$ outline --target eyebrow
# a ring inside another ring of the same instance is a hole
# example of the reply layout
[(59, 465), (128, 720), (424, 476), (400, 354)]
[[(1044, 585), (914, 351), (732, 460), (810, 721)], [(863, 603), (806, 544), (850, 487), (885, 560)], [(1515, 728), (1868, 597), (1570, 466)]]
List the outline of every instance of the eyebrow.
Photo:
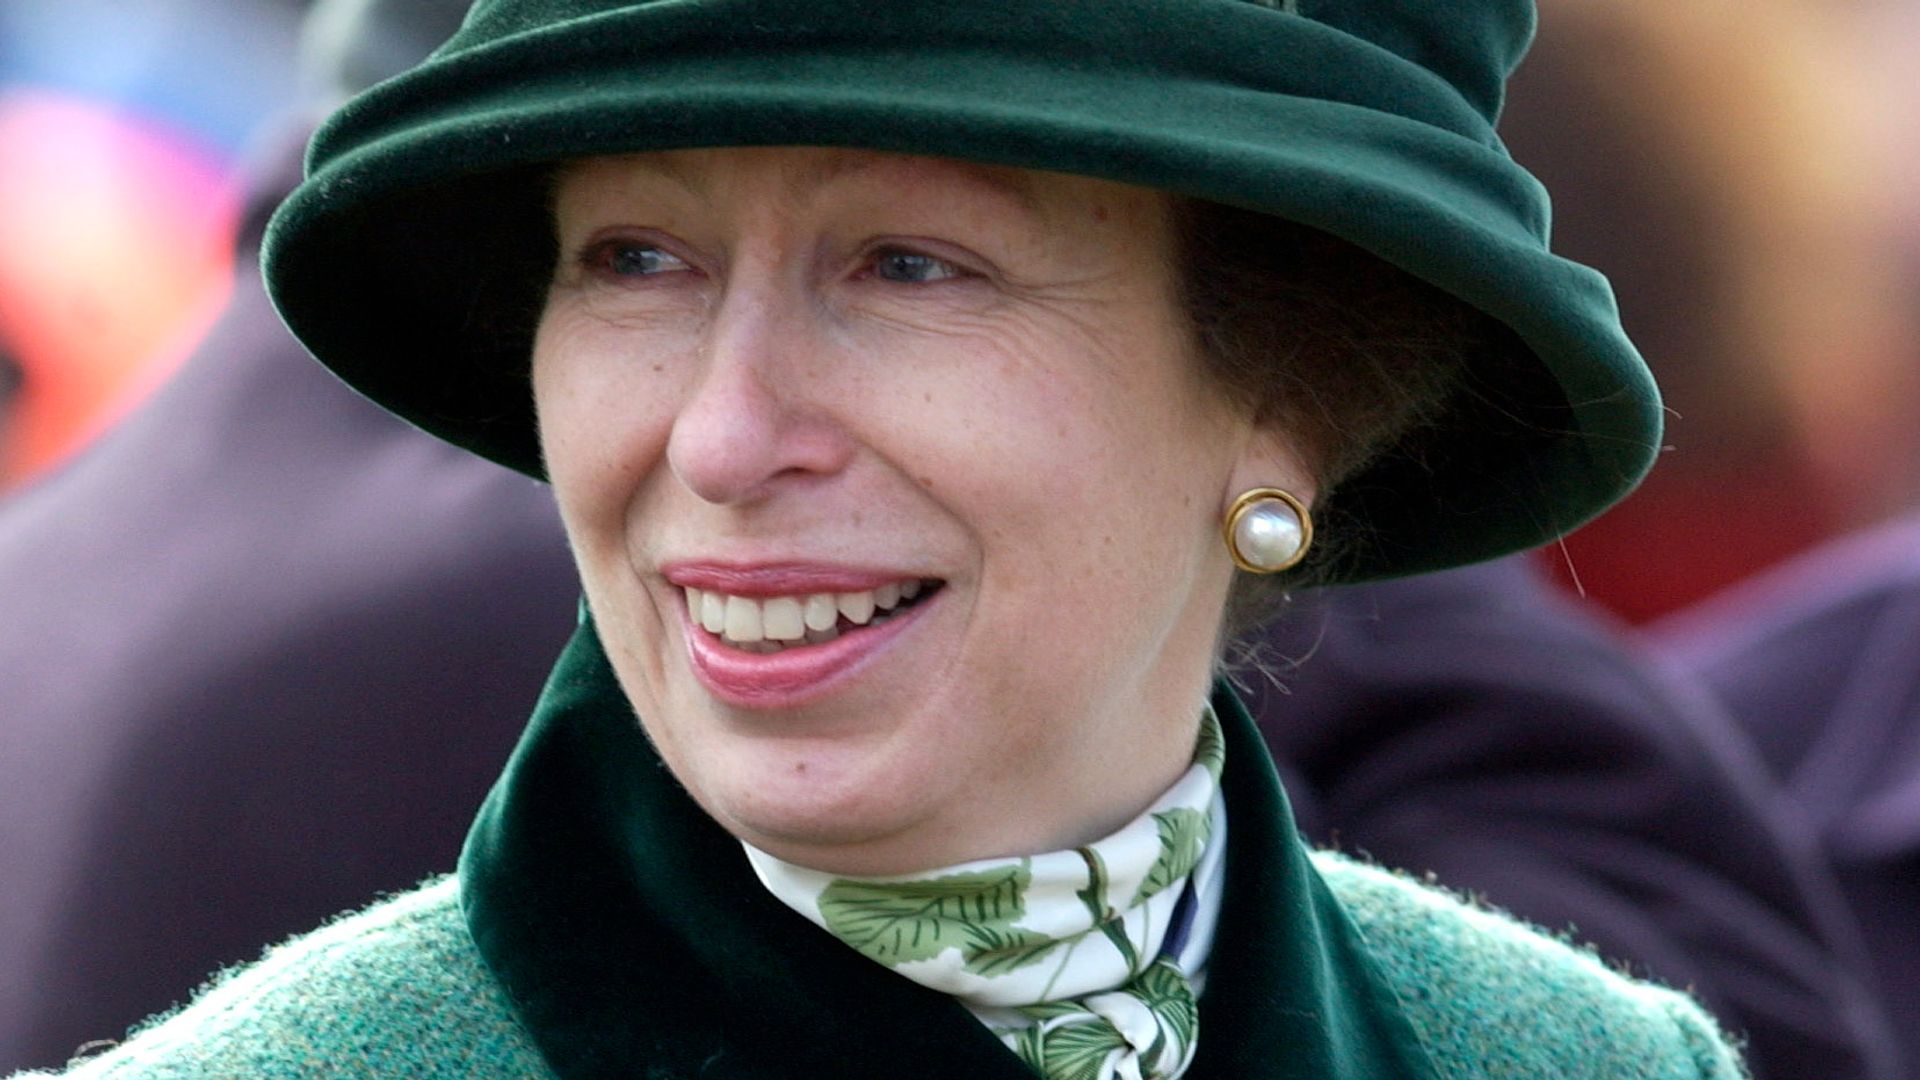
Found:
[[(837, 181), (889, 170), (913, 174), (946, 173), (1010, 200), (1036, 219), (1049, 216), (1034, 184), (1022, 170), (994, 166), (952, 158), (826, 147), (841, 151), (793, 173), (791, 190), (809, 194)], [(699, 174), (685, 166), (672, 151), (629, 155), (629, 162), (681, 188), (691, 196), (705, 203), (708, 196)]]
[(704, 199), (704, 194), (688, 169), (681, 165), (679, 158), (670, 153), (655, 152), (623, 155), (627, 167), (640, 168), (673, 183), (694, 197)]
[(1030, 180), (1020, 171), (951, 158), (872, 152), (841, 154), (813, 165), (796, 179), (811, 190), (840, 179), (857, 178), (864, 174), (893, 169), (916, 173), (935, 171), (955, 174), (978, 186), (992, 190), (1013, 200), (1034, 216), (1044, 216), (1043, 208)]

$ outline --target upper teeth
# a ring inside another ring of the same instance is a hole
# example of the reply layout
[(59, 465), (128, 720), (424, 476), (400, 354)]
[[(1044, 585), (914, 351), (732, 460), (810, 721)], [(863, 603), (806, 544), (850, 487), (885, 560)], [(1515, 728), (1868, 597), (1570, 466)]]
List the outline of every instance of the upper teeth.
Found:
[(869, 591), (815, 594), (756, 599), (685, 587), (689, 614), (707, 630), (737, 644), (800, 641), (820, 642), (837, 637), (838, 619), (843, 616), (856, 625), (865, 625), (920, 593), (922, 585), (918, 580), (891, 583)]

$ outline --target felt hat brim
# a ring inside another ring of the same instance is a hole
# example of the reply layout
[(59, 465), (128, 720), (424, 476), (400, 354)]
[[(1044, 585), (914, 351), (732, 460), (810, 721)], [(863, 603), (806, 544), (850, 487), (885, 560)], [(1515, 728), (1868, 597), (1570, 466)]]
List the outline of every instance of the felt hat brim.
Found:
[(867, 4), (844, 0), (684, 0), (638, 4), (542, 22), (523, 11), (568, 3), (485, 4), (430, 62), (355, 99), (319, 131), (309, 156), (309, 177), (276, 214), (264, 247), (269, 291), (293, 330), (321, 361), (368, 397), (434, 434), (529, 475), (543, 475), (527, 371), (529, 336), (553, 253), (542, 175), (558, 160), (652, 149), (766, 145), (862, 147), (1101, 177), (1256, 209), (1337, 235), (1481, 309), (1510, 328), (1531, 354), (1468, 371), (1477, 405), (1448, 438), (1416, 455), (1391, 454), (1333, 492), (1320, 514), (1359, 528), (1323, 577), (1354, 582), (1468, 563), (1534, 545), (1568, 531), (1626, 494), (1650, 465), (1660, 441), (1660, 403), (1646, 367), (1623, 332), (1605, 279), (1548, 251), (1546, 194), (1504, 151), (1480, 102), (1429, 68), (1351, 32), (1240, 0), (1052, 0), (1046, 3)]

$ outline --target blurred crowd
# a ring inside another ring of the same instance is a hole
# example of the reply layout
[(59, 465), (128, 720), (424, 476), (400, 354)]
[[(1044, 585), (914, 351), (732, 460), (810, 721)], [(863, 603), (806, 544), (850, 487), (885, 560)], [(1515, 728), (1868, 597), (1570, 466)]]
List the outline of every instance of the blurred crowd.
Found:
[[(1609, 273), (1630, 329), (1668, 393), (1669, 453), (1637, 495), (1553, 549), (1486, 567), (1301, 599), (1266, 641), (1263, 675), (1246, 676), (1304, 828), (1316, 839), (1419, 872), (1592, 943), (1616, 962), (1697, 992), (1750, 1046), (1760, 1078), (1920, 1077), (1920, 674), (1920, 123), (1920, 0), (1541, 0), (1541, 37), (1509, 94), (1502, 135), (1555, 194), (1555, 247)], [(459, 0), (0, 0), (0, 612), (0, 1070), (50, 1065), (172, 1003), (205, 976), (329, 915), (447, 868), (572, 622), (575, 585), (551, 506), (538, 486), (426, 439), (335, 385), (278, 327), (257, 280), (260, 221), (297, 175), (299, 145), (330, 103), (419, 57), (458, 23)]]

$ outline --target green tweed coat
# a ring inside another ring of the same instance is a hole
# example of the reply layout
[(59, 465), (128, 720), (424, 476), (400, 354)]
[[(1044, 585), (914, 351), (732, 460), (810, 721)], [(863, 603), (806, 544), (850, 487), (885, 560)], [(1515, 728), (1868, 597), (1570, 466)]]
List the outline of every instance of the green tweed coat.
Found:
[[(195, 1001), (62, 1074), (78, 1078), (624, 1078), (727, 1080), (956, 1077), (1018, 1080), (1031, 1074), (958, 1004), (865, 960), (774, 900), (754, 879), (737, 844), (701, 813), (659, 764), (615, 687), (589, 620), (582, 623), (517, 754), (477, 822), (458, 873), (334, 922), (215, 980)], [(1745, 1073), (1712, 1021), (1685, 995), (1625, 978), (1588, 953), (1396, 874), (1302, 847), (1254, 726), (1229, 693), (1215, 696), (1227, 739), (1227, 893), (1202, 999), (1200, 1047), (1189, 1080), (1449, 1080), (1486, 1077), (1543, 1080), (1735, 1080)]]

